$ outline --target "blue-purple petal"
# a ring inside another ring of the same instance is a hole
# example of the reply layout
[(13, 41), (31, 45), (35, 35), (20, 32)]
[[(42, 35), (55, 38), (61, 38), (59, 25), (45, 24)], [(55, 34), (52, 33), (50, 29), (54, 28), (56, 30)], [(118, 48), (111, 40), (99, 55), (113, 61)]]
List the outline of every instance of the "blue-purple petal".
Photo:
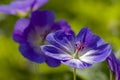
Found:
[(58, 48), (54, 46), (50, 45), (45, 45), (41, 46), (42, 51), (48, 56), (59, 60), (67, 60), (71, 59), (71, 55), (70, 55)]
[(68, 36), (69, 34), (71, 34), (69, 35), (74, 34), (74, 30), (73, 32), (70, 26), (67, 22), (66, 20), (61, 20), (57, 22), (52, 25), (52, 28), (54, 31), (62, 29), (64, 32), (65, 30), (65, 32)]
[[(47, 0), (33, 0), (34, 2), (32, 7), (31, 7), (33, 11), (37, 10), (49, 1)], [(29, 1), (30, 0), (28, 0), (28, 1)]]
[(27, 19), (23, 18), (21, 19), (20, 19), (16, 22), (13, 34), (13, 38), (16, 42), (20, 43), (24, 43), (25, 41), (24, 37), (23, 36), (25, 30), (28, 26), (30, 21)]
[(20, 51), (23, 56), (29, 60), (37, 63), (43, 63), (45, 60), (45, 54), (44, 56), (43, 52), (40, 51), (40, 52), (35, 51), (34, 48), (31, 47), (27, 44), (21, 44), (19, 48)]
[(69, 29), (69, 25), (65, 20), (61, 20), (57, 22), (52, 25), (52, 29), (57, 30), (58, 30), (65, 27), (65, 28), (68, 27)]
[(26, 41), (30, 46), (34, 46), (35, 48), (35, 46), (38, 47), (43, 44), (44, 44), (45, 38), (44, 38), (47, 33), (46, 34), (44, 33), (40, 33), (45, 31), (44, 30), (42, 31), (40, 30), (43, 30), (38, 27), (36, 26), (35, 28), (33, 25), (29, 25), (27, 29), (26, 27), (26, 30), (25, 30), (23, 35)]
[(12, 2), (8, 5), (1, 5), (0, 8), (0, 12), (4, 13), (9, 14), (15, 15), (20, 14), (24, 16), (28, 14), (29, 11), (34, 11), (38, 9), (46, 3), (49, 1), (47, 0), (17, 0)]
[(103, 44), (104, 42), (100, 37), (92, 33), (92, 32), (89, 28), (85, 27), (86, 28), (82, 28), (80, 32), (78, 34), (76, 38), (76, 42), (79, 42), (83, 44), (87, 47), (94, 48), (99, 46)]
[(105, 44), (99, 47), (95, 50), (90, 50), (88, 51), (83, 55), (79, 57), (81, 61), (85, 61), (84, 62), (92, 64), (95, 63), (104, 61), (110, 54), (111, 52), (111, 46), (109, 44)]
[(60, 60), (55, 59), (48, 56), (46, 56), (46, 61), (44, 62), (46, 62), (48, 66), (53, 67), (61, 66), (59, 65), (61, 64)]
[(72, 35), (73, 34), (69, 35), (68, 35), (64, 32), (66, 31), (60, 30), (58, 31), (57, 31), (54, 33), (47, 34), (49, 35), (46, 37), (46, 40), (53, 45), (60, 48), (65, 51), (69, 52), (70, 53), (74, 53), (75, 48), (74, 47), (74, 36), (75, 38), (74, 34)]
[(34, 11), (31, 16), (31, 21), (32, 25), (42, 27), (52, 28), (49, 26), (52, 26), (55, 20), (55, 16), (54, 12), (46, 10), (42, 11)]
[(15, 15), (16, 13), (14, 9), (10, 6), (4, 5), (0, 5), (0, 12), (3, 13)]
[(27, 1), (29, 0), (25, 0), (21, 1), (20, 0), (12, 2), (11, 3), (9, 6), (13, 8), (17, 15), (18, 14), (22, 14), (26, 15), (27, 13), (31, 8), (31, 6), (33, 2), (33, 0)]
[(92, 66), (93, 65), (85, 62), (80, 61), (82, 60), (76, 59), (69, 59), (71, 60), (62, 61), (62, 63), (63, 63), (70, 66), (74, 68), (82, 68), (80, 69), (88, 68)]

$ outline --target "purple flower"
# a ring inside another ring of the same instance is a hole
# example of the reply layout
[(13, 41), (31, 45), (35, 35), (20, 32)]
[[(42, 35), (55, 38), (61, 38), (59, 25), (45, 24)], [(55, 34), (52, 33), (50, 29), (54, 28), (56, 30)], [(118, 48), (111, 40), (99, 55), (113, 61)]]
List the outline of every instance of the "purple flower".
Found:
[(98, 36), (92, 33), (90, 29), (88, 28), (84, 28), (83, 27), (76, 37), (74, 34), (75, 33), (67, 34), (63, 31), (61, 30), (57, 31), (54, 33), (50, 33), (46, 38), (49, 43), (53, 45), (43, 45), (41, 48), (44, 53), (49, 56), (56, 59), (60, 60), (61, 62), (74, 68), (86, 68), (90, 67), (95, 63), (97, 63), (103, 61), (108, 57), (111, 52), (111, 46), (109, 44), (105, 44), (103, 40)]
[(112, 72), (115, 77), (115, 80), (120, 80), (120, 60), (116, 58), (117, 57), (113, 54), (115, 53), (111, 53), (109, 57), (107, 59), (108, 64)]
[(43, 11), (36, 11), (31, 14), (31, 16), (30, 20), (28, 19), (23, 18), (17, 21), (13, 34), (13, 39), (20, 44), (20, 45), (19, 49), (23, 56), (32, 61), (38, 63), (43, 63), (45, 61), (49, 66), (54, 67), (59, 66), (61, 62), (59, 60), (51, 58), (50, 57), (45, 55), (41, 50), (40, 46), (44, 44), (48, 44), (48, 43), (45, 39), (47, 35), (51, 32), (53, 32), (60, 29), (64, 30), (67, 34), (72, 33), (72, 32), (69, 26), (65, 20), (61, 20), (57, 22), (55, 22), (55, 17), (54, 12), (45, 10)]
[(29, 11), (34, 11), (38, 9), (38, 8), (42, 6), (49, 1), (47, 0), (16, 0), (12, 2), (8, 5), (1, 5), (0, 8), (0, 12), (8, 14), (16, 15), (25, 16), (27, 15)]

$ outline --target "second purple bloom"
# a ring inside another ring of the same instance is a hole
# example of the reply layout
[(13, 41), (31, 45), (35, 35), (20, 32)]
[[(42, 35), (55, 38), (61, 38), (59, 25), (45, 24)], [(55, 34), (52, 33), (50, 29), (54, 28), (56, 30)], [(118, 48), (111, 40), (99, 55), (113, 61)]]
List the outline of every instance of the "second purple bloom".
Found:
[(69, 33), (73, 33), (72, 32), (69, 26), (65, 20), (61, 20), (57, 22), (55, 22), (55, 16), (54, 12), (46, 10), (42, 11), (36, 11), (31, 14), (30, 20), (25, 18), (19, 19), (16, 24), (15, 27), (13, 34), (13, 39), (20, 44), (20, 45), (19, 49), (23, 56), (31, 61), (38, 63), (41, 63), (46, 62), (49, 66), (54, 67), (59, 66), (61, 62), (58, 60), (45, 55), (43, 51), (42, 53), (40, 46), (44, 44), (48, 44), (49, 43), (45, 40), (47, 35), (51, 32), (53, 32), (60, 29), (64, 30), (65, 32), (69, 34)]

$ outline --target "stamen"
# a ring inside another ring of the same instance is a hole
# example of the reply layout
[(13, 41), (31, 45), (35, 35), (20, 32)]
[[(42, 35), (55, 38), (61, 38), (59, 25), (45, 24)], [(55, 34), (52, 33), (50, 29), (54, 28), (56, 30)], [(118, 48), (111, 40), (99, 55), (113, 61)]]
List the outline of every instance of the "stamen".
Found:
[(79, 58), (78, 55), (79, 51), (81, 51), (86, 47), (81, 43), (77, 43), (76, 46), (76, 50), (73, 56), (73, 58), (79, 59), (77, 58)]
[(78, 52), (83, 50), (85, 46), (81, 43), (77, 43), (79, 44), (76, 44), (76, 49)]

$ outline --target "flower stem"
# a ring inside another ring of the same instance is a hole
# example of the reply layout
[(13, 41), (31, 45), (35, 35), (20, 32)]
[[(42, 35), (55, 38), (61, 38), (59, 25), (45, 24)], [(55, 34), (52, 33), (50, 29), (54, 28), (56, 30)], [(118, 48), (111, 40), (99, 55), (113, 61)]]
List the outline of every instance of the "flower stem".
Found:
[(110, 80), (113, 80), (113, 75), (111, 69), (110, 72)]
[(76, 80), (76, 68), (74, 68), (73, 73), (73, 80)]

